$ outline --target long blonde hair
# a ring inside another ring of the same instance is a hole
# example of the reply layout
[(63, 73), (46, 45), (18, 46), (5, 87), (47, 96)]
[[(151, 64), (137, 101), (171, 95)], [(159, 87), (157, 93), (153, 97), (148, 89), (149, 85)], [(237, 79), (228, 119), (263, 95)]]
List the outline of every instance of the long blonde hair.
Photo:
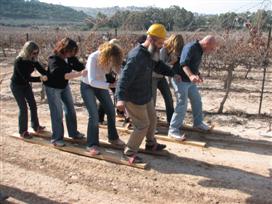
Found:
[(100, 45), (98, 49), (99, 51), (98, 63), (104, 71), (109, 72), (110, 72), (112, 68), (117, 73), (119, 73), (120, 69), (123, 59), (123, 52), (121, 48), (117, 45), (113, 43), (107, 42), (106, 42), (101, 45)]
[(164, 43), (164, 47), (166, 48), (167, 52), (168, 55), (172, 54), (172, 53), (177, 55), (178, 56), (179, 56), (181, 52), (184, 45), (184, 40), (181, 34), (172, 34)]
[(32, 52), (38, 50), (39, 52), (39, 47), (35, 42), (31, 41), (27, 41), (22, 48), (19, 53), (17, 57), (16, 58), (22, 57), (25, 60), (32, 60), (31, 57)]

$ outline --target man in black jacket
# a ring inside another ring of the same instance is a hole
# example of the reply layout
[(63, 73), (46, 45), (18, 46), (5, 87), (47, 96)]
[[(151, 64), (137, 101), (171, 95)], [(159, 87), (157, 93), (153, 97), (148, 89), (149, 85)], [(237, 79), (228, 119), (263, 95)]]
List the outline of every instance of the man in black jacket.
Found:
[(154, 136), (155, 132), (157, 118), (153, 100), (152, 97), (152, 71), (169, 76), (174, 76), (174, 74), (170, 68), (161, 61), (159, 59), (159, 50), (163, 45), (166, 35), (166, 31), (164, 26), (160, 24), (152, 24), (147, 32), (148, 36), (144, 43), (137, 46), (129, 52), (126, 65), (122, 71), (117, 87), (117, 108), (122, 111), (126, 108), (134, 126), (134, 130), (131, 135), (124, 151), (124, 154), (128, 156), (130, 162), (142, 162), (141, 157), (135, 156), (145, 136), (146, 138), (146, 150), (159, 151), (164, 149), (167, 145), (158, 144)]

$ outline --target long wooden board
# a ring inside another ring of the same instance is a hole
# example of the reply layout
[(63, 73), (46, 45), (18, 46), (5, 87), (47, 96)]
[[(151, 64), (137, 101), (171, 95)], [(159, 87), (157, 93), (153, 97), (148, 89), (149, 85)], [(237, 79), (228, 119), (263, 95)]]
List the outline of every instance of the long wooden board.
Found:
[(54, 148), (63, 151), (79, 155), (93, 158), (110, 162), (123, 165), (130, 166), (135, 168), (146, 169), (148, 168), (148, 163), (134, 163), (130, 164), (125, 158), (124, 160), (122, 153), (114, 151), (101, 148), (101, 154), (99, 155), (92, 155), (87, 152), (84, 147), (82, 147), (68, 143), (66, 146), (62, 147), (58, 147), (54, 146), (50, 143), (49, 139), (40, 137), (34, 137), (30, 139), (22, 139), (17, 132), (16, 134), (11, 135), (11, 137), (22, 140), (29, 143), (36, 144), (43, 146)]
[[(169, 141), (169, 142), (173, 142), (186, 145), (190, 145), (200, 147), (205, 147), (206, 145), (206, 143), (204, 142), (188, 140), (183, 141), (179, 141), (174, 139), (167, 136), (160, 135), (156, 134), (155, 137), (156, 138), (160, 140)], [(116, 127), (117, 129), (118, 130), (126, 133), (130, 133), (134, 130), (132, 130), (125, 128), (120, 127)], [(105, 129), (107, 129), (107, 126), (101, 125), (98, 127)]]
[[(223, 131), (215, 129), (214, 127), (209, 130), (206, 131), (198, 129), (188, 125), (183, 125), (182, 128), (182, 130), (186, 131), (197, 132), (207, 134), (214, 134), (227, 135), (231, 135), (231, 132)], [(167, 128), (170, 126), (164, 122), (160, 121), (156, 124), (159, 126), (165, 127)]]
[[(169, 156), (170, 154), (167, 150), (157, 151), (152, 151), (146, 150), (142, 148), (140, 148), (139, 151), (140, 153), (147, 154), (155, 155), (160, 156)], [(114, 145), (105, 140), (103, 140), (99, 139), (99, 142), (100, 146), (108, 148), (110, 148), (122, 150), (125, 148), (120, 146)], [(64, 136), (64, 140), (71, 143), (77, 144), (81, 144), (85, 145), (86, 144), (86, 140), (85, 138), (82, 140), (75, 140), (71, 138), (65, 137)], [(47, 138), (47, 139), (51, 138), (51, 135), (52, 133), (48, 131), (44, 131), (38, 134), (30, 131), (33, 134), (38, 137)]]
[(182, 144), (184, 145), (188, 145), (200, 147), (206, 147), (206, 143), (204, 142), (198, 141), (194, 141), (190, 140), (180, 141), (170, 137), (162, 135), (155, 135), (156, 140), (157, 139), (166, 141), (171, 142)]

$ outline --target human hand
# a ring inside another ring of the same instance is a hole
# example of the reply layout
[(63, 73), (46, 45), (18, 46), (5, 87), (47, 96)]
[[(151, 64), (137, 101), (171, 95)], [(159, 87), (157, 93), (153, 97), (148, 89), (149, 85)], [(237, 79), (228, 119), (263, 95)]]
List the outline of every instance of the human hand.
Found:
[(201, 80), (199, 76), (198, 75), (194, 75), (194, 74), (189, 77), (189, 78), (192, 83), (201, 83)]
[(81, 71), (81, 76), (86, 77), (88, 72), (86, 69)]
[(123, 101), (117, 101), (116, 106), (116, 108), (120, 111), (125, 111), (125, 102)]
[(43, 76), (40, 76), (40, 80), (43, 82), (47, 81), (48, 79), (49, 78), (45, 75), (41, 75)]

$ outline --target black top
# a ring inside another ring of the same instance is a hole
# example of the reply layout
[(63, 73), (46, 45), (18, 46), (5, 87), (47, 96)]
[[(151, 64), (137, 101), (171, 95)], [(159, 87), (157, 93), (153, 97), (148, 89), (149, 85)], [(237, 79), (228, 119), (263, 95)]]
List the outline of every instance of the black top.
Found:
[(117, 91), (116, 95), (118, 100), (129, 101), (138, 105), (142, 105), (147, 103), (151, 100), (152, 96), (152, 72), (154, 71), (160, 74), (169, 76), (173, 76), (174, 72), (166, 64), (161, 61), (157, 62), (153, 61), (150, 54), (144, 46), (140, 45), (133, 49), (129, 52), (126, 64), (121, 73), (120, 79), (118, 80)]
[(46, 70), (41, 66), (39, 62), (29, 60), (25, 60), (21, 57), (19, 57), (15, 60), (14, 65), (14, 69), (13, 74), (11, 78), (12, 83), (19, 85), (29, 85), (29, 82), (41, 82), (40, 77), (32, 77), (31, 74), (35, 69), (41, 74), (44, 75), (46, 75)]
[(47, 72), (48, 80), (43, 83), (47, 86), (54, 88), (64, 89), (67, 85), (68, 84), (68, 80), (65, 79), (65, 74), (68, 73), (72, 72), (72, 70), (81, 71), (85, 68), (84, 64), (81, 63), (76, 57), (72, 57), (67, 59), (67, 62), (63, 59), (57, 55), (53, 55), (49, 57), (48, 62), (48, 74)]

